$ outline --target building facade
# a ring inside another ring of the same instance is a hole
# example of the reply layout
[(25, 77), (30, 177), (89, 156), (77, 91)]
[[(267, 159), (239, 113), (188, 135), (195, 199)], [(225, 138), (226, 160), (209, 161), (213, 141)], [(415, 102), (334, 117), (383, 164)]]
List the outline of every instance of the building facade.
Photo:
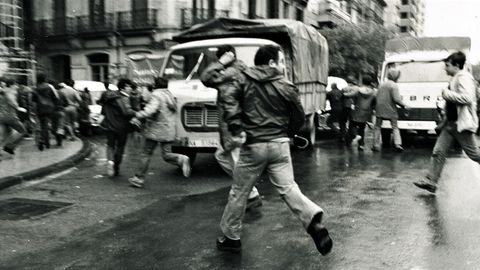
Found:
[(35, 45), (38, 62), (38, 69), (57, 81), (63, 81), (67, 79), (103, 81), (108, 80), (112, 82), (128, 73), (127, 62), (131, 58), (153, 55), (161, 57), (172, 44), (171, 37), (177, 33), (199, 23), (218, 17), (245, 18), (287, 18), (308, 21), (311, 17), (305, 14), (308, 1), (300, 0), (141, 0), (23, 0), (27, 9), (31, 14), (31, 20), (27, 22), (28, 30), (28, 40)]
[(315, 6), (312, 6), (313, 11), (316, 16), (317, 28), (331, 27), (347, 23), (351, 23), (356, 25), (368, 23), (372, 23), (380, 25), (384, 25), (384, 10), (387, 4), (384, 0), (318, 0)]
[(25, 42), (24, 29), (24, 15), (23, 2), (20, 0), (0, 0), (0, 76), (4, 76), (13, 78), (19, 80), (23, 83), (33, 83), (35, 61), (29, 47)]
[(387, 0), (386, 19), (386, 23), (385, 25), (401, 35), (422, 36), (424, 27), (425, 4), (424, 0)]

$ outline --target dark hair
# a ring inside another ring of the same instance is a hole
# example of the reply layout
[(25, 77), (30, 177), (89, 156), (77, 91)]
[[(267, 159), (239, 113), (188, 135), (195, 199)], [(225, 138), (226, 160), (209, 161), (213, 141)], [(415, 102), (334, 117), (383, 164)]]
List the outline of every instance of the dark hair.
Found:
[(120, 78), (117, 84), (117, 87), (121, 90), (125, 89), (127, 85), (133, 86), (132, 85), (132, 84), (131, 80), (130, 80), (126, 78)]
[(454, 53), (453, 53), (447, 57), (444, 61), (444, 62), (448, 62), (454, 66), (458, 67), (459, 69), (463, 69), (464, 65), (466, 61), (466, 57), (464, 53), (459, 51)]
[(373, 77), (370, 75), (364, 75), (362, 79), (363, 85), (372, 86), (372, 85), (374, 82)]
[(73, 82), (75, 81), (71, 79), (67, 79), (65, 82), (65, 84), (71, 87), (74, 87), (75, 82)]
[(216, 54), (216, 55), (218, 59), (227, 52), (233, 52), (236, 57), (236, 52), (234, 47), (231, 45), (221, 45), (223, 46), (219, 46), (217, 51)]
[(37, 76), (37, 83), (42, 83), (46, 82), (46, 75), (42, 73), (39, 73)]
[(254, 58), (254, 63), (256, 66), (263, 65), (268, 65), (270, 60), (274, 60), (278, 64), (280, 47), (275, 45), (265, 45), (261, 47), (257, 50), (257, 51)]
[(168, 87), (168, 80), (163, 77), (155, 77), (154, 80), (154, 87), (155, 89), (166, 88)]

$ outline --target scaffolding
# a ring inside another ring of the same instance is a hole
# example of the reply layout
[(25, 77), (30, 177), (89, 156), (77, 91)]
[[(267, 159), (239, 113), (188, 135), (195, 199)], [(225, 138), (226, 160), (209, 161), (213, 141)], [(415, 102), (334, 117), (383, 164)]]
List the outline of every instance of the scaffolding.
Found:
[(23, 0), (0, 0), (0, 76), (13, 78), (24, 83), (31, 85), (35, 83), (35, 68), (36, 62), (34, 58), (34, 53), (33, 46), (25, 46), (23, 11)]

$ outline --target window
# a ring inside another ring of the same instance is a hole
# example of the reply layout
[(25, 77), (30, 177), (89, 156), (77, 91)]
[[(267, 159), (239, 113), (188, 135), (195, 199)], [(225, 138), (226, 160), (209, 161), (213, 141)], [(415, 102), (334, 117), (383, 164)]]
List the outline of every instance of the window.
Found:
[(400, 14), (400, 18), (403, 19), (407, 19), (408, 17), (408, 13), (406, 12), (401, 12)]
[[(184, 80), (188, 77), (195, 79), (197, 79), (209, 64), (218, 61), (216, 54), (217, 48), (215, 47), (201, 47), (197, 48), (193, 48), (177, 50), (173, 52), (166, 61), (167, 63), (162, 75), (169, 79), (176, 80)], [(236, 45), (235, 47), (237, 59), (241, 60), (248, 66), (254, 66), (253, 60), (256, 52), (261, 45)]]
[(98, 54), (93, 54), (88, 56), (91, 74), (91, 80), (96, 81), (108, 81), (109, 77), (109, 56), (108, 54), (100, 53), (96, 53)]
[(405, 26), (401, 26), (400, 28), (400, 32), (403, 33), (404, 33), (408, 32), (408, 28)]
[(408, 5), (409, 4), (409, 0), (403, 0), (401, 1), (402, 5)]
[(90, 26), (100, 26), (100, 27), (105, 25), (105, 1), (103, 0), (90, 0), (89, 2)]
[(279, 4), (278, 0), (268, 0), (267, 3), (267, 18), (279, 18)]
[[(408, 83), (417, 82), (445, 82), (449, 80), (448, 76), (444, 70), (444, 61), (433, 61), (429, 62), (414, 62), (394, 63), (390, 63), (387, 67), (394, 67), (401, 71), (401, 76), (399, 77), (398, 82), (404, 82)], [(386, 76), (386, 74), (383, 75)]]
[(285, 1), (283, 1), (283, 18), (289, 18), (289, 14), (290, 8), (289, 3)]
[(296, 20), (301, 21), (303, 22), (304, 18), (304, 12), (301, 8), (297, 8), (296, 11)]

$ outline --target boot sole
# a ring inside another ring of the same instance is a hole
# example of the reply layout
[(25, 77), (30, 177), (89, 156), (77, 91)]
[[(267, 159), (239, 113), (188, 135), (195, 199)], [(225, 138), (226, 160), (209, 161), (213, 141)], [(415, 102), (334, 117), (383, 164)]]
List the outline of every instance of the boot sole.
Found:
[(225, 251), (233, 253), (240, 253), (241, 251), (241, 247), (227, 247), (223, 246), (217, 242), (217, 249), (221, 251)]

